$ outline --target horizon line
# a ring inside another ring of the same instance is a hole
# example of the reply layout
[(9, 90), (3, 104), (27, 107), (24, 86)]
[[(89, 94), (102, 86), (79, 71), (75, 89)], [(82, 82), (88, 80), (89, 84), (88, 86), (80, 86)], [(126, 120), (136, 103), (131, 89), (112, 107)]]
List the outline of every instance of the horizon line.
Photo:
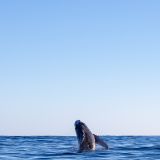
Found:
[[(22, 136), (27, 137), (76, 137), (76, 135), (0, 135), (0, 137), (24, 137)], [(160, 135), (152, 134), (154, 135), (140, 135), (136, 134), (138, 135), (98, 135), (101, 136), (118, 136), (116, 137), (121, 136), (121, 137), (125, 136), (123, 137), (128, 136), (136, 137), (141, 136), (139, 137), (144, 136), (150, 137), (153, 136), (160, 136)]]

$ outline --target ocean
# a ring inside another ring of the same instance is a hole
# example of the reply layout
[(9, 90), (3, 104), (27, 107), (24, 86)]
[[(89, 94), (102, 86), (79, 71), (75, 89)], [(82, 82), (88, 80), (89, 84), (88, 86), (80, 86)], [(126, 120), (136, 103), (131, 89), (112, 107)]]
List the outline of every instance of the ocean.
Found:
[(78, 148), (77, 141), (76, 137), (62, 136), (0, 136), (0, 160), (57, 160), (61, 159), (68, 160), (81, 160), (79, 159), (92, 160), (160, 160), (160, 136), (102, 136), (109, 146), (109, 150), (105, 150), (99, 146), (97, 146), (97, 150), (89, 152), (78, 153)]

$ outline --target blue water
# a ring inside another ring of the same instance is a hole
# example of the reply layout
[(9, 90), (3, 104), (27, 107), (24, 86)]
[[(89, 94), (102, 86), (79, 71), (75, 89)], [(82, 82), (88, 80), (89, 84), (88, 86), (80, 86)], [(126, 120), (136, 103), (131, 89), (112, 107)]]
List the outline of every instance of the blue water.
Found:
[(78, 160), (82, 159), (103, 160), (141, 160), (160, 160), (160, 137), (154, 136), (155, 137), (149, 136), (151, 137), (141, 136), (106, 136), (102, 138), (108, 143), (110, 150), (105, 150), (99, 146), (96, 151), (80, 153), (77, 152), (77, 142), (76, 137), (70, 137), (48, 136), (36, 136), (32, 137), (12, 136), (13, 137), (7, 136), (0, 136), (0, 160), (23, 160), (21, 159), (28, 160), (54, 160), (59, 159), (70, 160), (74, 159)]

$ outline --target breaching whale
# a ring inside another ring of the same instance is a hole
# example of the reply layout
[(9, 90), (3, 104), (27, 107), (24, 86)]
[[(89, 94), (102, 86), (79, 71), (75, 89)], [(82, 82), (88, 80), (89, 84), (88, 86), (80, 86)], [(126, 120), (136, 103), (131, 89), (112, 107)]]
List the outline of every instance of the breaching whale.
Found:
[(108, 149), (108, 145), (98, 136), (94, 134), (92, 134), (92, 133), (86, 125), (86, 124), (80, 121), (81, 120), (76, 120), (75, 123), (75, 129), (76, 133), (79, 146), (79, 152), (93, 150), (97, 149), (96, 148), (96, 144), (98, 144), (102, 146), (106, 149)]

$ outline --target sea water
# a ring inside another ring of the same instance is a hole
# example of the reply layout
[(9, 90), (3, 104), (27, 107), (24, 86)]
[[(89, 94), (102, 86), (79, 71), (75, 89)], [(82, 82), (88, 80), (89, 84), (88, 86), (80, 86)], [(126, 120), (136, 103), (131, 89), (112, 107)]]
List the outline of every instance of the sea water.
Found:
[(156, 136), (104, 136), (103, 138), (108, 144), (110, 150), (104, 150), (102, 147), (98, 146), (96, 151), (78, 153), (78, 148), (77, 141), (76, 137), (60, 136), (0, 136), (0, 160), (54, 160), (58, 159), (71, 160), (73, 159), (78, 160), (82, 159), (88, 160), (86, 159), (97, 160), (153, 160), (160, 160), (160, 137)]

